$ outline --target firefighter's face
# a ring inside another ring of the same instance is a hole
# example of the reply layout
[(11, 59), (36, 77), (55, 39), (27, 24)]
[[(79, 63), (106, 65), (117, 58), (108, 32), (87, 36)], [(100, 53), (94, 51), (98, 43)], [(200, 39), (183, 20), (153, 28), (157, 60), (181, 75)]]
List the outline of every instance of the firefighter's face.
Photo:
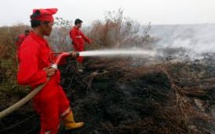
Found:
[(76, 26), (79, 28), (81, 28), (82, 24), (83, 23), (81, 23)]
[(41, 26), (42, 26), (43, 31), (44, 35), (49, 36), (51, 34), (52, 28), (54, 24), (54, 22), (42, 22)]

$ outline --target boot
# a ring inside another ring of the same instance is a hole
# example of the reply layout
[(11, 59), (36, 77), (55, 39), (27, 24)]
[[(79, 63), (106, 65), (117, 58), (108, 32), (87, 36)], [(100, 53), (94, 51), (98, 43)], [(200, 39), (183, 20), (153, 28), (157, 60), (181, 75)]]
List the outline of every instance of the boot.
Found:
[(67, 116), (63, 118), (63, 120), (65, 127), (66, 130), (70, 130), (79, 128), (83, 127), (84, 123), (85, 122), (75, 122), (74, 119), (73, 114), (71, 111)]

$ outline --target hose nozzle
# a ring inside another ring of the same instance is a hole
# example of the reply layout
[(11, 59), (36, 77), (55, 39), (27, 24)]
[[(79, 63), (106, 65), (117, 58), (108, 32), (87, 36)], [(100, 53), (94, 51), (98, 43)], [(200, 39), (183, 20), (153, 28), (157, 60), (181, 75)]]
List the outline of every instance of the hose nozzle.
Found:
[(79, 57), (80, 55), (80, 53), (78, 51), (76, 54), (76, 57)]
[(74, 57), (79, 57), (80, 56), (79, 52), (75, 52), (75, 56), (74, 53), (74, 51), (69, 52), (69, 55), (72, 55)]

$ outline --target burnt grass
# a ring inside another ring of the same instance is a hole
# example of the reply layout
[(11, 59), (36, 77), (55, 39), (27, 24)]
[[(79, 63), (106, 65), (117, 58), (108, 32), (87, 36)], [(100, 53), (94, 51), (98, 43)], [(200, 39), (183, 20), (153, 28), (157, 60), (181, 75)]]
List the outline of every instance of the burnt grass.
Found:
[[(61, 83), (71, 103), (72, 109), (75, 115), (75, 121), (85, 121), (85, 126), (81, 129), (70, 131), (64, 130), (62, 124), (60, 129), (59, 134), (211, 134), (215, 132), (214, 116), (215, 106), (215, 88), (214, 86), (215, 78), (214, 59), (200, 61), (172, 62), (168, 61), (161, 64), (151, 65), (144, 64), (141, 66), (132, 66), (131, 61), (118, 59), (86, 59), (85, 70), (83, 73), (78, 73), (75, 69), (74, 61), (68, 58), (68, 62), (65, 66), (60, 66), (62, 80)], [(31, 109), (31, 102), (14, 113), (4, 118), (0, 122), (0, 134), (34, 134), (39, 132), (39, 116)], [(1, 110), (7, 106), (1, 106)]]

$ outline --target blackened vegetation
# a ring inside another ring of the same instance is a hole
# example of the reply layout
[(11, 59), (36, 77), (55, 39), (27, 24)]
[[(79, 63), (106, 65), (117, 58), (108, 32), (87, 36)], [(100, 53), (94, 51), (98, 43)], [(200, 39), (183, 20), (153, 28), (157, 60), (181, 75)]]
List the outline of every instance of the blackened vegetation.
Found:
[[(74, 112), (76, 121), (85, 121), (85, 127), (81, 129), (72, 131), (65, 131), (62, 126), (59, 133), (62, 134), (213, 134), (215, 131), (214, 117), (215, 113), (215, 72), (213, 59), (209, 55), (205, 60), (182, 63), (179, 62), (175, 63), (169, 61), (154, 65), (144, 64), (141, 66), (133, 66), (132, 60), (116, 59), (86, 59), (85, 70), (83, 73), (78, 73), (75, 68), (75, 64), (73, 60), (69, 60), (68, 64), (60, 67), (62, 78), (61, 83), (71, 102), (71, 106)], [(0, 134), (34, 134), (39, 132), (39, 118), (27, 105), (9, 116), (0, 121)]]
[[(62, 67), (62, 85), (71, 101), (71, 105), (75, 114), (76, 120), (81, 121), (85, 121), (86, 124), (84, 128), (73, 132), (72, 133), (112, 134), (156, 134), (204, 134), (213, 133), (215, 125), (214, 122), (214, 84), (215, 71), (212, 64), (203, 64), (198, 61), (183, 63), (165, 63), (156, 65), (137, 67), (131, 67), (131, 62), (123, 60), (117, 59), (112, 60), (108, 59), (91, 59), (86, 65), (85, 73), (78, 73), (72, 68), (68, 66)], [(71, 133), (62, 130), (61, 133)]]

